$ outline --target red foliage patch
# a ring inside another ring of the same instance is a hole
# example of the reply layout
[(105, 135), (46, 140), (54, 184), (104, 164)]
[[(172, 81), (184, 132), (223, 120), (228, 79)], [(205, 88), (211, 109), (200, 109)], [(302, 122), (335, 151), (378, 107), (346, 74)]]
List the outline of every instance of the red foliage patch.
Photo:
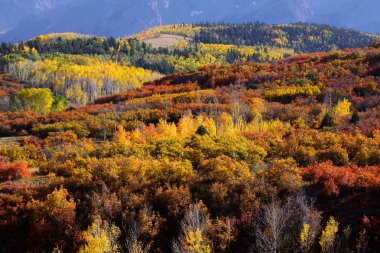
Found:
[(321, 193), (328, 196), (333, 195), (338, 195), (342, 188), (372, 188), (380, 187), (380, 165), (376, 166), (372, 166), (360, 167), (356, 165), (349, 166), (345, 167), (341, 167), (333, 166), (333, 162), (329, 161), (328, 162), (317, 164), (311, 165), (303, 169), (303, 175), (315, 184), (322, 185)]
[(0, 88), (0, 98), (3, 97), (8, 96), (8, 92), (4, 90), (1, 90)]
[(17, 179), (26, 178), (30, 178), (31, 176), (30, 172), (26, 163), (24, 162), (10, 163), (0, 162), (0, 181), (12, 180)]

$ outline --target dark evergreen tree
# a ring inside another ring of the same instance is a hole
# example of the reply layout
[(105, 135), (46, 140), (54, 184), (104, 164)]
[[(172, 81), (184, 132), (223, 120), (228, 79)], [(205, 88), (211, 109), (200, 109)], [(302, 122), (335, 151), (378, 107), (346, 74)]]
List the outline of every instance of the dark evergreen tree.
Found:
[(321, 123), (320, 127), (321, 129), (325, 127), (331, 127), (335, 126), (334, 120), (333, 120), (332, 116), (328, 113), (326, 113)]
[(197, 130), (196, 133), (197, 135), (201, 135), (201, 136), (205, 135), (209, 135), (209, 133), (207, 129), (202, 125), (200, 125)]
[(357, 110), (354, 110), (353, 114), (350, 120), (350, 123), (353, 124), (357, 124), (360, 120), (360, 116)]

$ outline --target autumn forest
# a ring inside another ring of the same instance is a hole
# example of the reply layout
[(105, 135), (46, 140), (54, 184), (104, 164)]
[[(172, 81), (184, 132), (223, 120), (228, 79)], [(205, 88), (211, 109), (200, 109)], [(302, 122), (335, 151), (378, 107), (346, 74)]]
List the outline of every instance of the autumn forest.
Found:
[(260, 23), (235, 24), (202, 23), (154, 27), (135, 35), (123, 38), (105, 38), (71, 33), (42, 35), (16, 44), (0, 43), (0, 252), (160, 253), (168, 252), (179, 253), (292, 252), (353, 253), (378, 252), (380, 240), (380, 36), (345, 29), (313, 24), (271, 25)]

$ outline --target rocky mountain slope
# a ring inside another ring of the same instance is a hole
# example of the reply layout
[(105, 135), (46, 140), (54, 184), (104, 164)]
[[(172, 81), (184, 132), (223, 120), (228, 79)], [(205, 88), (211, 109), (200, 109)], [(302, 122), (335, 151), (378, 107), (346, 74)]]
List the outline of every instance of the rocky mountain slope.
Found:
[(356, 29), (367, 32), (380, 33), (380, 18), (377, 12), (380, 8), (380, 3), (376, 1), (337, 0), (332, 2), (327, 0), (234, 0), (210, 0), (206, 1), (194, 0), (106, 0), (36, 0), (30, 1), (0, 0), (1, 7), (0, 14), (0, 41), (17, 41), (46, 33), (70, 31), (105, 36), (122, 36), (135, 33), (151, 26), (174, 23), (188, 23), (206, 21), (244, 22), (251, 21), (260, 21), (274, 23), (305, 22), (312, 22), (323, 23)]

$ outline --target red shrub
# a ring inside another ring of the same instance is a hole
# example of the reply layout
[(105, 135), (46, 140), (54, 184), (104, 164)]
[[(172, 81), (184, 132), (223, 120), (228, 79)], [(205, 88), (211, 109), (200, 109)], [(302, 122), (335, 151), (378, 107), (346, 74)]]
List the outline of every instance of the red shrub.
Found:
[(1, 164), (0, 162), (0, 181), (12, 180), (16, 179), (25, 178), (30, 178), (31, 176), (30, 172), (26, 163), (24, 162), (10, 163), (6, 163), (2, 162)]
[(356, 165), (345, 167), (341, 167), (333, 166), (333, 162), (329, 161), (323, 163), (311, 165), (303, 169), (303, 174), (306, 178), (311, 180), (315, 184), (319, 184), (323, 186), (321, 193), (325, 195), (338, 195), (341, 188), (367, 188), (380, 187), (380, 166), (372, 166), (360, 167)]
[(8, 94), (8, 92), (4, 90), (1, 90), (0, 88), (0, 99), (2, 97), (6, 97)]

